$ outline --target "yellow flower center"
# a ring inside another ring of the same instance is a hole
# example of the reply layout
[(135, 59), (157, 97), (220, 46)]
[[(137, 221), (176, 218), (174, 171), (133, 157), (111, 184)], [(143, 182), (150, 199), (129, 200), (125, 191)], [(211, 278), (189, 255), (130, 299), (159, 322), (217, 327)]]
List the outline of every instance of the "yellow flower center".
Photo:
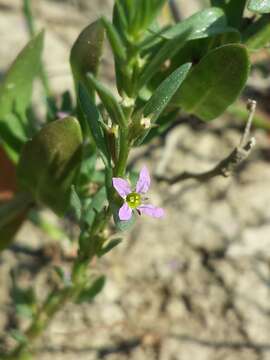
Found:
[(133, 192), (131, 193), (127, 196), (126, 201), (130, 208), (136, 208), (141, 205), (141, 198), (140, 194)]

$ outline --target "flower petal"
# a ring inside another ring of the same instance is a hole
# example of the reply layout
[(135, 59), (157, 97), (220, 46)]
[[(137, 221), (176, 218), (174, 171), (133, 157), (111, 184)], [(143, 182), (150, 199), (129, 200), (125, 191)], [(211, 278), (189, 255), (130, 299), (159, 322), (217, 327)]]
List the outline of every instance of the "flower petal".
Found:
[(139, 193), (145, 193), (148, 191), (150, 184), (151, 181), (150, 176), (148, 170), (146, 166), (143, 166), (140, 172), (139, 178), (136, 187), (136, 192)]
[(142, 205), (137, 208), (140, 212), (156, 218), (160, 218), (164, 216), (164, 210), (163, 208), (155, 207), (154, 205), (146, 204), (147, 205)]
[(132, 214), (132, 209), (128, 206), (129, 205), (125, 202), (119, 210), (119, 219), (122, 220), (129, 220), (131, 218)]
[(118, 193), (122, 198), (125, 198), (131, 191), (129, 183), (125, 180), (121, 178), (119, 178), (113, 177), (112, 182), (113, 182), (113, 186)]

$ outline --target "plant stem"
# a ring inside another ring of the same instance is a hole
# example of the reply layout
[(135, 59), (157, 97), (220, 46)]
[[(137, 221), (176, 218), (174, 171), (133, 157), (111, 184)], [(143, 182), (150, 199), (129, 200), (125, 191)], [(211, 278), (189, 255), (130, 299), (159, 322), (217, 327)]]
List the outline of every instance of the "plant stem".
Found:
[(72, 288), (65, 288), (61, 290), (55, 290), (50, 293), (47, 297), (43, 305), (38, 312), (29, 327), (26, 331), (24, 335), (28, 342), (18, 345), (14, 350), (7, 358), (8, 359), (20, 360), (24, 358), (25, 354), (28, 353), (28, 344), (33, 343), (47, 327), (53, 316), (66, 302), (69, 298), (71, 294)]
[(129, 153), (129, 146), (128, 133), (128, 129), (125, 127), (120, 130), (120, 149), (119, 156), (117, 164), (115, 171), (115, 176), (117, 176), (124, 177), (125, 175), (126, 166)]
[[(93, 253), (88, 256), (83, 257), (79, 254), (73, 265), (71, 278), (73, 282), (69, 285), (65, 285), (62, 289), (55, 289), (51, 291), (40, 308), (27, 330), (25, 331), (24, 336), (26, 338), (26, 342), (17, 346), (11, 353), (7, 355), (4, 359), (9, 360), (23, 360), (26, 353), (29, 353), (29, 344), (33, 344), (36, 340), (44, 331), (46, 329), (56, 313), (70, 300), (76, 299), (76, 298), (83, 289), (85, 285), (85, 280), (87, 277), (87, 271), (89, 263), (95, 254)], [(100, 226), (95, 228), (100, 232)], [(90, 244), (93, 238), (88, 240)], [(101, 223), (105, 225), (107, 223)]]

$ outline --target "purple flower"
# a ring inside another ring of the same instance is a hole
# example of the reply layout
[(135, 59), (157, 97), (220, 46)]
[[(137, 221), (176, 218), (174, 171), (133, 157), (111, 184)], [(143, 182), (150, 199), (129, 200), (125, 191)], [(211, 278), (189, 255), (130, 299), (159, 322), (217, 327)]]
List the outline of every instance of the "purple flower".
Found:
[(128, 220), (132, 217), (132, 213), (133, 209), (137, 210), (139, 214), (143, 213), (151, 216), (157, 218), (164, 217), (164, 210), (153, 205), (149, 204), (143, 204), (144, 200), (143, 196), (148, 190), (151, 182), (149, 173), (147, 167), (143, 166), (140, 172), (139, 178), (136, 185), (136, 190), (132, 191), (129, 182), (121, 178), (113, 177), (113, 186), (120, 196), (124, 199), (124, 203), (119, 210), (119, 220)]

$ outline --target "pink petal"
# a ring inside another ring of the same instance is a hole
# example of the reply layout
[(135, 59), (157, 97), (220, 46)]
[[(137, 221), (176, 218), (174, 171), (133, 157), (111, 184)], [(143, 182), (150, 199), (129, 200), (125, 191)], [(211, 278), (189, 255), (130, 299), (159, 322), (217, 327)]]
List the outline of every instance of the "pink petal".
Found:
[(138, 210), (142, 213), (146, 214), (155, 218), (160, 218), (164, 216), (164, 209), (162, 208), (156, 207), (153, 205), (148, 204), (146, 205), (142, 205), (138, 207)]
[(150, 177), (148, 170), (146, 167), (147, 166), (143, 166), (140, 172), (139, 178), (136, 187), (136, 192), (139, 193), (145, 193), (148, 191), (150, 184), (151, 180)]
[(113, 186), (118, 193), (122, 198), (125, 198), (131, 191), (129, 183), (125, 180), (121, 178), (119, 178), (113, 177), (112, 182), (113, 182)]
[(122, 220), (129, 220), (131, 218), (132, 214), (132, 209), (128, 206), (127, 202), (126, 204), (125, 202), (119, 210), (119, 219)]

